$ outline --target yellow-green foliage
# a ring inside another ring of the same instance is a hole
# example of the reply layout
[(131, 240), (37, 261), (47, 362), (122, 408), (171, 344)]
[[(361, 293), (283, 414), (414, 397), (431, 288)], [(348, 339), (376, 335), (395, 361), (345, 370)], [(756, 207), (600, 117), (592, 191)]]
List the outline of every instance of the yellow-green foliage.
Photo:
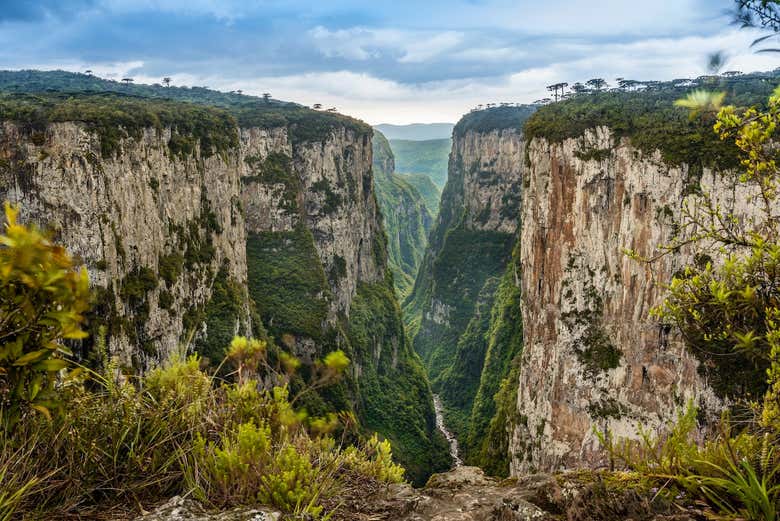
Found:
[(51, 410), (57, 406), (55, 387), (58, 373), (66, 368), (67, 364), (63, 357), (69, 353), (62, 340), (83, 338), (87, 335), (81, 328), (84, 313), (89, 307), (90, 298), (86, 269), (76, 270), (65, 249), (52, 243), (36, 227), (28, 227), (17, 223), (18, 210), (6, 203), (5, 210), (6, 219), (5, 234), (0, 234), (0, 418), (5, 429), (11, 427), (30, 408), (49, 416)]
[[(669, 285), (667, 298), (653, 313), (679, 329), (689, 348), (701, 358), (717, 389), (733, 400), (733, 409), (749, 416), (736, 421), (724, 413), (716, 436), (700, 444), (693, 436), (697, 426), (697, 412), (691, 405), (664, 437), (656, 438), (640, 429), (641, 442), (614, 441), (608, 432), (600, 436), (613, 464), (620, 461), (641, 472), (672, 482), (709, 504), (712, 509), (730, 517), (756, 521), (776, 521), (780, 507), (780, 459), (776, 451), (780, 435), (780, 295), (778, 275), (780, 268), (780, 231), (776, 214), (779, 174), (776, 130), (780, 119), (780, 89), (776, 89), (765, 110), (721, 108), (714, 128), (722, 140), (733, 140), (741, 154), (742, 174), (730, 177), (734, 190), (746, 193), (756, 213), (747, 218), (730, 213), (706, 192), (684, 203), (678, 233), (660, 255), (678, 250), (681, 246), (693, 246), (696, 262), (678, 272)], [(695, 94), (679, 104), (693, 109), (713, 111), (724, 99), (719, 95)], [(718, 250), (721, 259), (713, 261), (705, 253)]]
[[(344, 461), (346, 466), (358, 472), (359, 474), (371, 476), (383, 481), (394, 482), (399, 482), (403, 481), (404, 468), (393, 463), (392, 458), (391, 444), (388, 440), (380, 441), (375, 433), (367, 443), (364, 450), (362, 451), (353, 446), (346, 449), (344, 455)], [(366, 451), (370, 455), (374, 456), (370, 459), (366, 458)]]
[[(246, 377), (242, 383), (221, 382), (201, 371), (198, 357), (168, 363), (134, 382), (126, 379), (122, 384), (112, 380), (118, 366), (111, 361), (104, 375), (94, 374), (89, 388), (72, 386), (62, 397), (62, 414), (54, 415), (51, 421), (35, 415), (23, 417), (13, 432), (3, 431), (0, 442), (0, 515), (6, 510), (51, 517), (74, 511), (100, 510), (112, 505), (153, 503), (175, 494), (190, 494), (214, 506), (268, 504), (288, 513), (305, 513), (316, 518), (324, 513), (320, 503), (338, 491), (342, 480), (354, 476), (387, 481), (399, 481), (404, 470), (392, 462), (390, 444), (373, 437), (362, 449), (353, 446), (343, 449), (328, 433), (337, 428), (337, 417), (309, 418), (304, 410), (295, 408), (286, 383), (287, 375), (262, 368), (262, 363), (246, 364), (247, 371), (279, 384), (269, 388), (259, 380)], [(345, 368), (345, 357), (338, 353), (317, 365), (324, 367), (315, 378), (330, 381)], [(233, 351), (242, 344), (259, 346), (253, 339), (239, 339), (233, 343)]]
[(718, 435), (700, 444), (696, 440), (697, 408), (690, 406), (670, 427), (666, 435), (657, 437), (640, 428), (640, 441), (613, 440), (610, 432), (596, 434), (609, 453), (611, 466), (625, 466), (645, 476), (686, 491), (690, 496), (708, 503), (713, 510), (728, 515), (727, 519), (741, 518), (751, 521), (777, 521), (780, 504), (780, 458), (775, 449), (778, 442), (777, 433), (766, 431), (762, 433), (744, 429), (737, 431), (734, 423), (726, 414), (721, 421)]

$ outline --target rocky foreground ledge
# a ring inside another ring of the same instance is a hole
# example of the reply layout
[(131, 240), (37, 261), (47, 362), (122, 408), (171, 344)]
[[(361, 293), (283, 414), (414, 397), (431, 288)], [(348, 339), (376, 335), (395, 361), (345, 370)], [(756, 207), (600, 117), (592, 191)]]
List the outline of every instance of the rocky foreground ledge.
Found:
[[(655, 489), (643, 487), (635, 476), (617, 473), (574, 472), (555, 475), (537, 474), (518, 479), (500, 480), (488, 477), (477, 467), (460, 467), (448, 472), (432, 476), (425, 488), (415, 489), (406, 484), (390, 485), (344, 498), (338, 511), (331, 519), (343, 521), (564, 521), (691, 521), (706, 519), (693, 505), (685, 505), (685, 497), (678, 497), (673, 503)], [(176, 497), (151, 513), (138, 517), (135, 521), (279, 521), (286, 519), (281, 513), (266, 509), (239, 509), (216, 513), (209, 513), (196, 502)]]

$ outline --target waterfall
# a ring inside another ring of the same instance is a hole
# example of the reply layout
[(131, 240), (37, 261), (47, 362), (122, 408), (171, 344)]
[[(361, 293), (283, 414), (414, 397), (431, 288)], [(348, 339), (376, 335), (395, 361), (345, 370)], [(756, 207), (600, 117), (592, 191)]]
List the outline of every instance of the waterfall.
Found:
[(453, 467), (458, 467), (464, 465), (459, 455), (458, 442), (456, 438), (447, 428), (445, 424), (442, 412), (442, 408), (441, 401), (438, 395), (434, 394), (433, 399), (437, 427), (444, 435), (448, 442), (450, 447), (450, 451), (453, 461)]

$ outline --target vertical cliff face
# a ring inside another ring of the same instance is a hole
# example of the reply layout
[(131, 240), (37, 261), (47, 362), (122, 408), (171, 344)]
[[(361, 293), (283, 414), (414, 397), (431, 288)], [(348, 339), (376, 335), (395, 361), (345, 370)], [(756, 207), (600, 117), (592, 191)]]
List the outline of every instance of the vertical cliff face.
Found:
[[(377, 283), (383, 281), (387, 265), (383, 243), (383, 231), (372, 186), (371, 167), (371, 140), (367, 133), (360, 134), (345, 128), (339, 128), (321, 141), (292, 144), (285, 128), (271, 130), (249, 129), (242, 131), (243, 185), (241, 197), (247, 216), (247, 230), (251, 241), (288, 234), (294, 237), (305, 235), (303, 249), (313, 246), (319, 259), (316, 263), (325, 275), (319, 298), (327, 302), (327, 321), (334, 322), (339, 314), (347, 317), (359, 283)], [(269, 309), (271, 322), (276, 310)]]
[[(649, 257), (670, 240), (684, 198), (689, 195), (689, 167), (665, 164), (659, 151), (648, 155), (633, 147), (627, 139), (615, 139), (605, 127), (556, 144), (537, 137), (528, 146), (529, 167), (524, 181), (520, 259), (522, 271), (524, 343), (518, 386), (517, 419), (509, 449), (513, 474), (602, 463), (602, 456), (593, 429), (610, 429), (615, 436), (634, 437), (637, 422), (655, 429), (671, 418), (690, 400), (706, 409), (717, 401), (697, 371), (697, 363), (677, 337), (649, 317), (650, 309), (662, 302), (664, 285), (689, 258), (683, 253), (662, 258), (650, 268), (622, 254), (627, 247)], [(713, 180), (712, 173), (704, 168), (703, 180)]]
[(118, 354), (125, 365), (138, 367), (167, 356), (182, 346), (190, 332), (204, 340), (216, 333), (209, 332), (201, 314), (211, 301), (214, 285), (234, 288), (230, 321), (231, 334), (251, 329), (245, 288), (247, 279), (244, 224), (238, 199), (240, 183), (240, 156), (237, 150), (205, 156), (198, 147), (188, 155), (174, 154), (168, 144), (172, 137), (171, 130), (144, 129), (136, 138), (123, 140), (114, 154), (103, 155), (99, 137), (79, 123), (56, 123), (33, 135), (8, 121), (0, 127), (0, 199), (21, 203), (24, 218), (54, 231), (58, 240), (67, 245), (72, 254), (87, 266), (93, 284), (98, 288), (98, 306), (91, 325), (105, 324), (111, 352)]
[[(498, 352), (516, 349), (518, 342), (493, 342), (495, 348), (490, 348), (490, 337), (499, 327), (501, 313), (497, 311), (497, 295), (502, 294), (502, 302), (517, 285), (512, 276), (506, 276), (517, 237), (524, 163), (524, 141), (519, 127), (530, 112), (525, 108), (508, 107), (495, 110), (485, 122), (481, 112), (467, 116), (455, 127), (447, 184), (442, 195), (440, 210), (413, 293), (405, 304), (407, 314), (416, 317), (415, 348), (424, 360), (434, 388), (441, 396), (448, 425), (460, 440), (467, 460), (473, 462), (470, 451), (477, 451), (493, 414), (493, 396), (508, 367), (508, 357)], [(492, 351), (487, 387), (480, 391), (486, 357)], [(480, 397), (476, 421), (472, 414), (477, 395)], [(497, 122), (499, 113), (506, 118)]]
[(422, 196), (409, 180), (407, 176), (396, 174), (394, 170), (394, 156), (388, 141), (379, 131), (375, 130), (373, 138), (373, 167), (375, 187), (378, 202), (382, 211), (384, 226), (388, 241), (388, 258), (396, 289), (400, 298), (405, 298), (410, 292), (427, 243), (427, 237), (433, 223), (433, 219)]

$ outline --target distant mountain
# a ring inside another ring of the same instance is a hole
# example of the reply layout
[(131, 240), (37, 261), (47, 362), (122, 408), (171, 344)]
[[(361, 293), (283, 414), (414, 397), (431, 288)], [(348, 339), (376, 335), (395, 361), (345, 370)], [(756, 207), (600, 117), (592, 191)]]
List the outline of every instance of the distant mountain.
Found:
[(390, 145), (395, 157), (395, 172), (406, 174), (426, 174), (441, 191), (447, 181), (447, 172), (450, 149), (452, 144), (450, 137), (442, 139), (425, 140), (421, 141), (394, 139), (390, 140)]
[(454, 127), (453, 123), (434, 123), (428, 124), (417, 123), (413, 124), (403, 125), (381, 124), (373, 127), (383, 133), (388, 140), (393, 140), (397, 139), (418, 141), (427, 140), (450, 138)]

